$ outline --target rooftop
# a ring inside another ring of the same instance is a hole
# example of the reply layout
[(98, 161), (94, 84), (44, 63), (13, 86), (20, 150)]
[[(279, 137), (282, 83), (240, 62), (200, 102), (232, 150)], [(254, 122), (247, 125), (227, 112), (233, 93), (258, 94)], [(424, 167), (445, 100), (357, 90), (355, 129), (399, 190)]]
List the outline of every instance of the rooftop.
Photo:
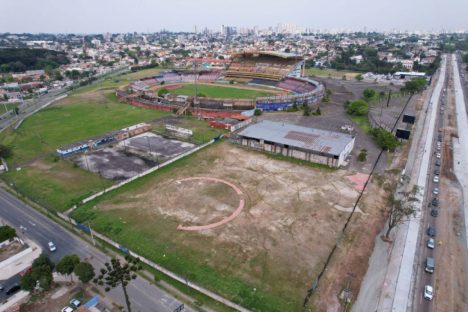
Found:
[(302, 149), (312, 150), (333, 155), (339, 155), (353, 139), (351, 135), (342, 133), (317, 129), (311, 128), (279, 122), (265, 120), (250, 126), (240, 132), (239, 135), (251, 138), (268, 141), (291, 146)]

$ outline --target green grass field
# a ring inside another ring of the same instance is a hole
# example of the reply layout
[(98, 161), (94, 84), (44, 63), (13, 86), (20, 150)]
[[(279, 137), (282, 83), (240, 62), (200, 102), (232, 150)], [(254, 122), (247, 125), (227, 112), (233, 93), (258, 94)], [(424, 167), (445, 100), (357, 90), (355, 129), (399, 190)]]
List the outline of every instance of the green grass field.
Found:
[(37, 162), (30, 166), (25, 167), (20, 171), (13, 171), (3, 174), (2, 178), (9, 184), (25, 196), (49, 210), (62, 212), (70, 208), (80, 200), (107, 187), (111, 186), (111, 182), (94, 174), (75, 166), (70, 162), (49, 156)]
[(151, 120), (168, 115), (168, 113), (140, 108), (120, 103), (112, 92), (102, 93), (96, 93), (85, 96), (81, 94), (73, 95), (48, 108), (41, 111), (26, 119), (18, 130), (4, 132), (0, 137), (0, 143), (13, 146), (13, 156), (9, 161), (17, 164), (41, 155), (54, 152), (57, 147), (75, 142), (141, 122)]
[(332, 69), (323, 69), (312, 67), (314, 68), (306, 68), (305, 70), (305, 74), (310, 76), (325, 77), (337, 78), (342, 79), (344, 75), (348, 79), (355, 79), (355, 77), (360, 73), (354, 72), (343, 71), (339, 71)]
[[(246, 89), (225, 86), (213, 85), (198, 85), (198, 93), (204, 94), (205, 96), (215, 98), (237, 98), (252, 99), (258, 97), (269, 96), (273, 94), (265, 91)], [(169, 92), (173, 94), (180, 95), (195, 96), (195, 84), (188, 84), (176, 89), (170, 89)]]

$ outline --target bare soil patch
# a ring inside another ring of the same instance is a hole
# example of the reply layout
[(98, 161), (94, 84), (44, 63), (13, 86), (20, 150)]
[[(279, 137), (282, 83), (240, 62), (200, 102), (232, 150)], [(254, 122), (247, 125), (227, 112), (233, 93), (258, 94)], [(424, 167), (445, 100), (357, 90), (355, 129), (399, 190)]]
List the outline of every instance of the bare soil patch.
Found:
[[(120, 193), (92, 208), (93, 213), (104, 212), (119, 218), (120, 222), (139, 232), (133, 234), (153, 240), (162, 240), (176, 250), (178, 257), (191, 257), (194, 262), (213, 269), (222, 276), (241, 279), (254, 288), (279, 298), (292, 311), (299, 309), (308, 288), (322, 266), (350, 213), (341, 211), (335, 207), (352, 208), (358, 194), (353, 183), (345, 177), (354, 173), (343, 170), (329, 171), (300, 166), (287, 161), (282, 161), (223, 142), (197, 154), (187, 163), (168, 172), (157, 176), (137, 189)], [(239, 199), (233, 190), (221, 185), (210, 185), (199, 181), (187, 184), (176, 181), (193, 176), (215, 177), (234, 183), (240, 187), (245, 194), (246, 206), (240, 215), (228, 224), (215, 229), (194, 233), (182, 233), (176, 229), (178, 223), (204, 224), (208, 221), (216, 221), (230, 213), (237, 207)], [(374, 210), (375, 204), (374, 199), (371, 204), (364, 204), (359, 208), (365, 212)], [(170, 259), (170, 249), (163, 256)], [(358, 217), (370, 221), (366, 215)], [(220, 287), (219, 292), (225, 290)]]

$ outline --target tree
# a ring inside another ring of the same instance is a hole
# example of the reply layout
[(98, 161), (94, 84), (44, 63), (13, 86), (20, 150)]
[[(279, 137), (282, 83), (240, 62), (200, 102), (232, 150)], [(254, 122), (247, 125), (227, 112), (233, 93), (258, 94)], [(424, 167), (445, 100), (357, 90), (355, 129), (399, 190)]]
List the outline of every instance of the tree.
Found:
[(400, 144), (399, 142), (394, 135), (390, 132), (382, 128), (371, 128), (370, 133), (374, 138), (376, 142), (382, 149), (387, 150), (393, 152)]
[(375, 97), (376, 93), (376, 91), (375, 90), (370, 88), (366, 88), (363, 92), (363, 96), (366, 101), (369, 101)]
[(262, 110), (260, 109), (255, 109), (254, 114), (255, 116), (259, 116), (262, 115)]
[(303, 108), (303, 116), (310, 116), (311, 110), (308, 104), (306, 103), (304, 103)]
[(16, 235), (16, 230), (13, 228), (7, 225), (0, 227), (0, 242), (2, 242), (6, 240), (9, 240), (15, 237)]
[(359, 116), (363, 116), (367, 115), (368, 111), (368, 104), (366, 101), (359, 99), (361, 100), (356, 100), (350, 103), (346, 106), (346, 110), (348, 114), (353, 115)]
[(419, 194), (419, 190), (418, 186), (414, 185), (411, 191), (407, 192), (398, 192), (397, 194), (398, 198), (393, 195), (395, 194), (390, 194), (387, 199), (388, 203), (388, 212), (389, 216), (388, 221), (388, 228), (386, 233), (384, 237), (386, 240), (390, 240), (389, 236), (393, 228), (397, 227), (396, 226), (405, 222), (412, 216), (416, 213), (416, 209), (413, 204), (420, 201), (417, 196)]
[(137, 275), (135, 273), (141, 269), (141, 267), (139, 259), (128, 256), (126, 256), (126, 262), (123, 264), (121, 264), (119, 259), (113, 258), (110, 263), (105, 263), (105, 268), (102, 268), (98, 277), (94, 279), (95, 283), (101, 286), (105, 285), (105, 290), (107, 293), (111, 289), (121, 285), (123, 290), (128, 312), (131, 312), (130, 302), (126, 287), (127, 287), (128, 283), (135, 279), (136, 279)]
[(358, 81), (362, 81), (363, 80), (363, 76), (361, 74), (357, 74), (359, 75), (356, 75), (355, 79)]
[(54, 265), (52, 261), (48, 257), (42, 254), (37, 258), (33, 262), (31, 271), (27, 273), (21, 278), (20, 283), (22, 289), (30, 291), (34, 290), (37, 285), (43, 290), (47, 290), (51, 287), (53, 280), (52, 272)]
[(61, 274), (66, 275), (70, 275), (72, 282), (72, 273), (73, 273), (76, 266), (80, 263), (80, 257), (74, 254), (72, 255), (67, 255), (62, 258), (57, 264), (56, 267), (56, 271)]
[(417, 78), (415, 78), (409, 81), (406, 81), (405, 84), (401, 89), (401, 91), (406, 92), (413, 94), (423, 91), (427, 84), (427, 80), (425, 78), (419, 77)]
[(87, 283), (92, 280), (95, 276), (95, 274), (93, 266), (87, 262), (79, 262), (74, 268), (74, 272), (78, 277), (82, 283)]
[(463, 61), (464, 63), (468, 63), (468, 54), (464, 54), (463, 57)]

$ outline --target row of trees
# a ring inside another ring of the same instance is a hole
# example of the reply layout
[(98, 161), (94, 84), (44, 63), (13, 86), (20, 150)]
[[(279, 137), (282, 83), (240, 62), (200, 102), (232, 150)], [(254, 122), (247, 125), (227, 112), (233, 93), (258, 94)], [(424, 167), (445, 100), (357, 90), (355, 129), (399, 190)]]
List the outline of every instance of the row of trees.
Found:
[(79, 256), (75, 255), (70, 255), (64, 256), (56, 265), (45, 255), (43, 254), (34, 260), (30, 271), (25, 274), (21, 279), (20, 284), (21, 288), (28, 291), (33, 291), (37, 292), (49, 290), (52, 286), (53, 278), (52, 274), (54, 267), (58, 273), (70, 276), (72, 281), (72, 274), (74, 273), (82, 283), (87, 283), (93, 279), (95, 275), (94, 268), (88, 262), (80, 260)]
[(96, 285), (103, 286), (106, 292), (117, 287), (122, 287), (123, 292), (128, 311), (131, 312), (131, 306), (127, 288), (128, 284), (137, 277), (137, 273), (142, 267), (139, 259), (127, 256), (123, 262), (116, 258), (112, 258), (110, 262), (105, 263), (104, 267), (100, 269), (99, 274), (96, 276), (93, 266), (87, 262), (80, 259), (76, 254), (64, 256), (56, 265), (45, 255), (43, 254), (33, 261), (33, 263), (30, 271), (21, 278), (20, 285), (22, 289), (35, 292), (47, 291), (52, 287), (53, 279), (52, 271), (55, 269), (58, 273), (69, 276), (72, 282), (74, 273), (82, 283), (89, 283), (92, 279)]

